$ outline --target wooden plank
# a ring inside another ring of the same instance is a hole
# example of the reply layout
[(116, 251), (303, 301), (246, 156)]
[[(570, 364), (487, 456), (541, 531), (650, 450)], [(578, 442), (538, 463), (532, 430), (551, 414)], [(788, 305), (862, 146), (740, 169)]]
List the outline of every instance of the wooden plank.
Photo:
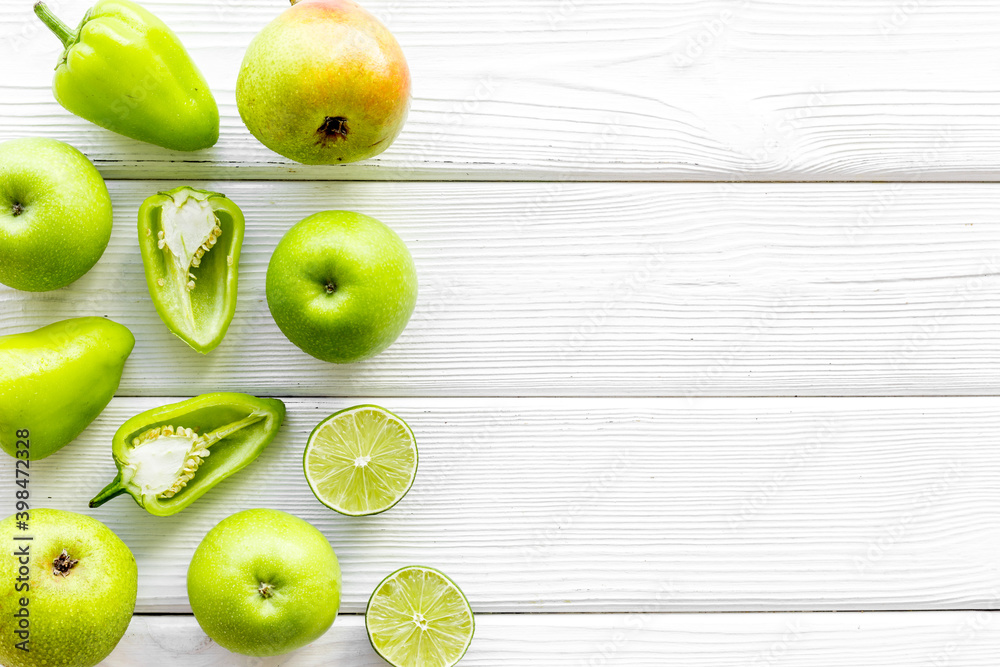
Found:
[[(361, 165), (303, 169), (259, 146), (243, 126), (235, 106), (235, 81), (247, 43), (288, 4), (279, 0), (145, 0), (182, 38), (218, 97), (222, 113), (222, 137), (216, 148), (187, 156), (119, 138), (71, 116), (54, 102), (49, 86), (60, 45), (31, 15), (31, 2), (4, 2), (0, 8), (0, 62), (9, 62), (0, 91), (0, 139), (39, 134), (70, 141), (90, 155), (109, 178), (263, 178), (561, 180), (996, 180), (1000, 174), (1000, 63), (995, 36), (1000, 30), (1000, 6), (992, 0), (928, 1), (866, 0), (821, 4), (804, 0), (764, 2), (745, 0), (635, 0), (626, 6), (594, 0), (482, 0), (458, 3), (441, 0), (369, 0), (364, 3), (393, 29), (407, 53), (415, 80), (412, 113), (404, 134), (384, 156)], [(60, 14), (73, 26), (93, 0), (59, 0)]]
[[(862, 395), (995, 394), (1000, 391), (999, 188), (986, 184), (567, 184), (203, 182), (196, 185), (226, 193), (244, 209), (248, 220), (237, 316), (223, 345), (206, 357), (193, 352), (166, 330), (149, 301), (136, 240), (135, 215), (144, 197), (179, 183), (111, 182), (116, 212), (114, 239), (95, 270), (67, 289), (32, 295), (0, 287), (0, 334), (24, 331), (73, 315), (105, 315), (128, 325), (139, 339), (120, 390), (121, 395), (180, 395), (227, 389), (283, 395)], [(419, 271), (421, 295), (411, 324), (394, 347), (371, 361), (345, 367), (315, 361), (286, 341), (271, 319), (264, 297), (264, 276), (271, 251), (291, 224), (318, 210), (343, 208), (371, 213), (397, 230), (411, 247)]]
[[(964, 612), (772, 614), (669, 614), (639, 613), (608, 615), (539, 614), (478, 615), (475, 640), (461, 664), (465, 667), (477, 665), (538, 666), (602, 666), (657, 667), (668, 664), (702, 667), (765, 667), (788, 664), (803, 667), (895, 667), (899, 665), (924, 665), (956, 667), (994, 667), (1000, 647), (1000, 634), (995, 612)], [(273, 658), (250, 658), (229, 653), (203, 635), (192, 616), (136, 616), (120, 646), (103, 665), (107, 667), (132, 667), (138, 664), (183, 664), (189, 667), (310, 667), (320, 664), (343, 664), (355, 667), (382, 667), (386, 664), (370, 649), (362, 616), (341, 616), (323, 637), (291, 655)]]
[[(344, 611), (360, 612), (380, 578), (406, 564), (440, 567), (461, 585), (477, 611), (633, 611), (655, 603), (660, 611), (707, 611), (998, 608), (997, 577), (1000, 560), (1000, 459), (994, 437), (1000, 427), (1000, 398), (710, 399), (399, 399), (378, 401), (402, 416), (415, 429), (422, 461), (414, 488), (396, 508), (380, 516), (352, 520), (336, 514), (316, 502), (302, 476), (301, 453), (311, 429), (330, 412), (373, 399), (288, 399), (289, 419), (277, 441), (251, 466), (172, 518), (151, 517), (125, 497), (88, 512), (86, 502), (114, 476), (108, 445), (115, 429), (129, 417), (168, 399), (117, 399), (77, 442), (32, 466), (33, 504), (88, 513), (108, 523), (134, 550), (140, 567), (139, 612), (186, 612), (185, 572), (192, 552), (209, 529), (228, 514), (257, 505), (287, 510), (320, 527), (337, 550), (344, 570)], [(0, 489), (11, 485), (12, 464), (0, 472)]]

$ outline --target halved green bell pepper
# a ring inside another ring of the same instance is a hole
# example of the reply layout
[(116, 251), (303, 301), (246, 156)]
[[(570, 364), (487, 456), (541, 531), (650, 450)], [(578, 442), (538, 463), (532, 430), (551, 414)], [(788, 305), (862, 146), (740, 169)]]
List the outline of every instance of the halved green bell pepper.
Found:
[(75, 31), (63, 24), (42, 1), (35, 4), (35, 13), (62, 42), (65, 49), (57, 66), (53, 86), (54, 97), (67, 110), (97, 125), (126, 136), (174, 150), (193, 151), (213, 146), (219, 138), (219, 114), (216, 102), (204, 78), (175, 34), (156, 16), (130, 0), (101, 0), (88, 11)]
[(115, 479), (90, 502), (90, 507), (97, 507), (123, 493), (128, 493), (149, 513), (158, 516), (169, 516), (184, 509), (220, 482), (255, 460), (274, 439), (284, 419), (285, 407), (281, 400), (260, 398), (238, 393), (213, 393), (146, 411), (128, 420), (114, 435), (111, 451), (119, 471)]
[(221, 343), (235, 314), (237, 295), (239, 260), (245, 228), (244, 216), (239, 208), (222, 194), (184, 187), (150, 196), (141, 206), (138, 217), (138, 235), (148, 289), (158, 314), (170, 330), (198, 352), (207, 353)]

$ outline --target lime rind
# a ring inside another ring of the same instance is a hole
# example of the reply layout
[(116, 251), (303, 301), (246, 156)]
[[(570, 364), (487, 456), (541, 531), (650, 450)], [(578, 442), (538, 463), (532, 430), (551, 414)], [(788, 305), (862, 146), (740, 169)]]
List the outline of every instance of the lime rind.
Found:
[(472, 642), (475, 630), (475, 618), (467, 599), (459, 587), (448, 577), (436, 569), (420, 566), (408, 566), (393, 572), (378, 585), (370, 598), (365, 616), (366, 628), (370, 643), (378, 655), (395, 667), (452, 667), (463, 658)]
[(395, 506), (411, 488), (416, 475), (419, 459), (415, 436), (404, 420), (380, 406), (360, 405), (337, 412), (321, 422), (310, 435), (303, 457), (303, 466), (306, 479), (316, 498), (329, 508), (348, 516), (367, 516), (381, 513)]

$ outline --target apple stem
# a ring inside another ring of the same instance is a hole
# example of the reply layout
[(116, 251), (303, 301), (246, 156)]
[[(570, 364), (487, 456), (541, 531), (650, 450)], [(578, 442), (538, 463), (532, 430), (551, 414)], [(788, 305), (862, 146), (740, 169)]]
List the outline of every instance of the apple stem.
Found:
[(58, 18), (43, 2), (39, 1), (34, 6), (34, 12), (43, 23), (62, 41), (63, 45), (67, 48), (77, 39), (77, 34)]

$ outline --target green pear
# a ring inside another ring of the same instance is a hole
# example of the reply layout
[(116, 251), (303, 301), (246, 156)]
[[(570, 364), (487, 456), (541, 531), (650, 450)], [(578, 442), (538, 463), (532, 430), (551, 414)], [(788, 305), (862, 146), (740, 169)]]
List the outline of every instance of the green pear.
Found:
[(128, 328), (104, 318), (85, 317), (58, 322), (31, 332), (0, 337), (0, 449), (17, 458), (36, 460), (49, 456), (76, 438), (105, 408), (117, 390), (126, 360), (134, 347), (135, 340)]
[(94, 667), (110, 654), (127, 630), (137, 597), (137, 564), (129, 548), (104, 524), (88, 516), (54, 509), (34, 509), (0, 520), (0, 540), (6, 552), (0, 564), (0, 663), (8, 667)]
[(235, 90), (239, 112), (248, 129), (265, 146), (287, 158), (306, 164), (334, 164), (362, 160), (382, 153), (400, 133), (408, 113), (411, 85), (409, 69), (399, 43), (385, 26), (352, 0), (292, 0), (293, 5), (256, 35), (246, 52)]

